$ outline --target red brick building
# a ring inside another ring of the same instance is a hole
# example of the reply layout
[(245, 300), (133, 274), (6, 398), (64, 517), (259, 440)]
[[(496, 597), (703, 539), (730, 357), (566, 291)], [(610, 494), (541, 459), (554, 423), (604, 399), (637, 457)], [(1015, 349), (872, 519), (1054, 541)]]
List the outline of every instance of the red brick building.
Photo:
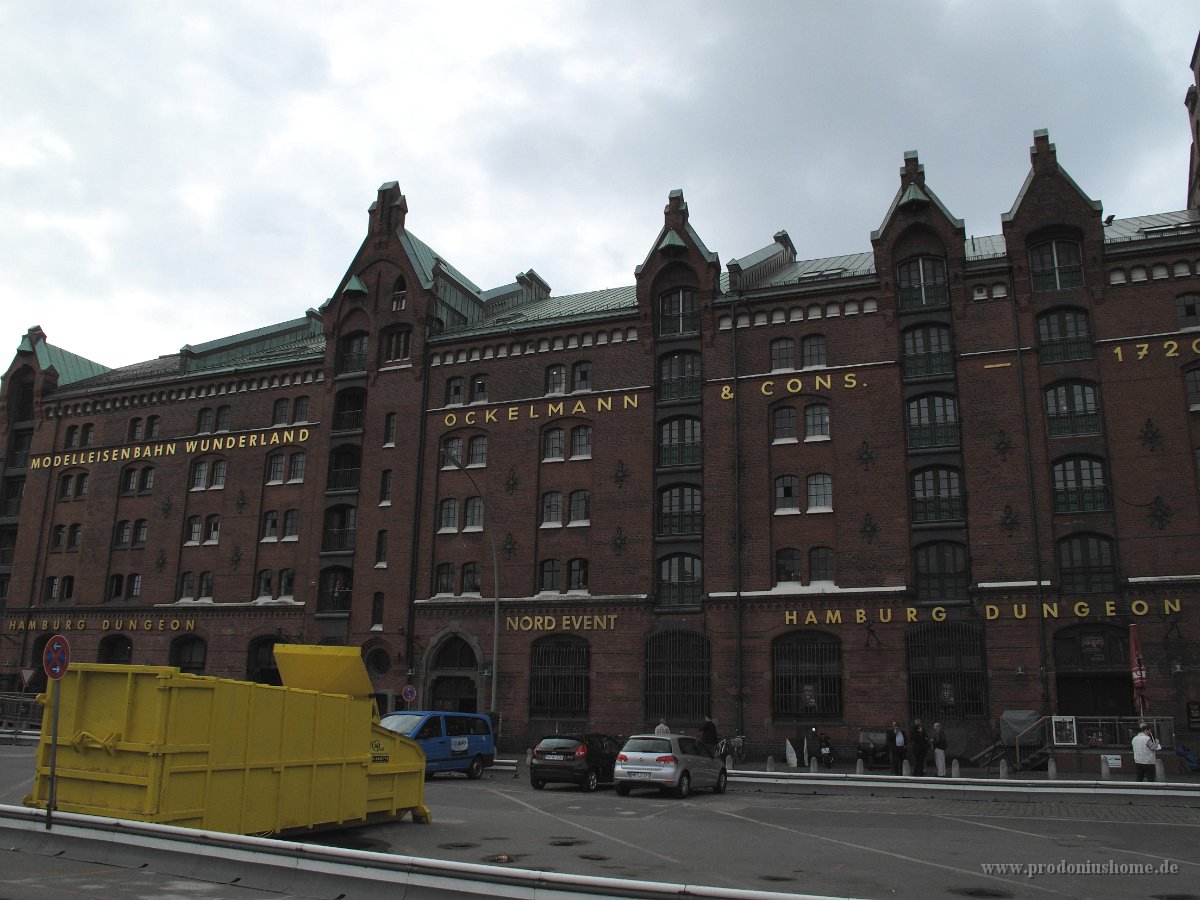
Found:
[[(360, 646), (383, 703), (397, 706), (407, 684), (423, 707), (497, 708), (511, 743), (546, 730), (584, 726), (626, 733), (659, 720), (694, 729), (707, 713), (767, 753), (812, 727), (852, 744), (860, 730), (900, 719), (941, 720), (966, 752), (980, 747), (1004, 710), (1091, 717), (1135, 714), (1129, 658), (1130, 625), (1138, 626), (1153, 715), (1174, 719), (1176, 736), (1200, 732), (1200, 204), (1197, 144), (1192, 143), (1188, 209), (1115, 220), (1069, 176), (1046, 132), (1035, 132), (1029, 173), (995, 236), (969, 238), (912, 152), (905, 154), (896, 191), (866, 251), (806, 261), (785, 232), (723, 267), (675, 190), (629, 287), (560, 297), (531, 269), (503, 287), (482, 290), (407, 229), (407, 203), (395, 182), (380, 187), (364, 240), (330, 301), (298, 319), (113, 371), (52, 345), (37, 327), (27, 333), (2, 382), (4, 516), (0, 520), (1, 669), (13, 685), (56, 630), (70, 635), (76, 659), (178, 665), (190, 671), (271, 681), (275, 641), (332, 642)], [(1195, 87), (1186, 96), (1194, 135), (1198, 118)]]

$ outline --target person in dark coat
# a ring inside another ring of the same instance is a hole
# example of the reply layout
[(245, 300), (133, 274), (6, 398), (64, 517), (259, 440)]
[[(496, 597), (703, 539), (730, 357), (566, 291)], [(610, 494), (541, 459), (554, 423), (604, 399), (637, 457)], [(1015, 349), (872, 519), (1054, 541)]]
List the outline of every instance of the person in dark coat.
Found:
[(915, 719), (913, 725), (910, 730), (908, 743), (912, 754), (913, 766), (913, 775), (922, 778), (925, 774), (925, 763), (930, 747), (930, 739), (919, 719)]
[(711, 717), (705, 716), (704, 722), (701, 729), (700, 740), (704, 744), (711, 750), (715, 751), (718, 743), (717, 729)]

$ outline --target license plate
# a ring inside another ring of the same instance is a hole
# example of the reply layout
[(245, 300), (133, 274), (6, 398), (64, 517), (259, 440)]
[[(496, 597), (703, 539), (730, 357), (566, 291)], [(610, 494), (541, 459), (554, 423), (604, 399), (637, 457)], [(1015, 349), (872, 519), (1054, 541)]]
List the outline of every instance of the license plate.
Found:
[(650, 778), (650, 773), (646, 772), (626, 772), (627, 776), (632, 779), (646, 779)]
[(565, 756), (561, 754), (545, 754), (544, 759), (548, 760), (557, 761), (561, 761), (565, 759)]

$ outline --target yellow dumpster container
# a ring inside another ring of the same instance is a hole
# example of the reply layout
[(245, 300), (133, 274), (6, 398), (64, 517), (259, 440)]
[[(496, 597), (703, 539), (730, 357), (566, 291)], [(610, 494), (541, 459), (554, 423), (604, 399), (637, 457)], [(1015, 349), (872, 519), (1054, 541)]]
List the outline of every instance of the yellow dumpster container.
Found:
[[(58, 810), (246, 834), (268, 834), (394, 819), (411, 811), (415, 821), (430, 820), (423, 801), (425, 760), (419, 744), (378, 725), (368, 677), (357, 649), (348, 647), (276, 645), (276, 660), (285, 687), (185, 674), (173, 667), (73, 664), (58, 685), (61, 694), (56, 765)], [(33, 790), (25, 805), (46, 808), (50, 785), (51, 707), (48, 693)]]

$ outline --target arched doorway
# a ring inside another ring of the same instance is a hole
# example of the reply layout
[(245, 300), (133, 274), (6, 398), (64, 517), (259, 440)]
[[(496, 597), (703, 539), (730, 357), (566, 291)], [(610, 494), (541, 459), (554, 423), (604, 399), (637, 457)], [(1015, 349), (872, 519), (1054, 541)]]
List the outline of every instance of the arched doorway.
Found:
[(1061, 715), (1084, 716), (1134, 716), (1132, 678), (1129, 666), (1128, 631), (1121, 627), (1097, 623), (1068, 627), (1057, 632), (1054, 637), (1054, 659), (1056, 674), (1057, 711)]
[(107, 636), (100, 642), (97, 659), (98, 663), (111, 664), (120, 664), (127, 665), (132, 663), (132, 642), (130, 638), (121, 634)]
[(282, 684), (280, 675), (275, 662), (273, 651), (275, 644), (279, 642), (276, 637), (267, 636), (258, 638), (251, 642), (248, 649), (247, 680), (258, 683), (278, 686)]
[(460, 636), (451, 636), (444, 641), (435, 654), (430, 670), (430, 708), (435, 710), (473, 713), (479, 711), (478, 659), (472, 647)]

